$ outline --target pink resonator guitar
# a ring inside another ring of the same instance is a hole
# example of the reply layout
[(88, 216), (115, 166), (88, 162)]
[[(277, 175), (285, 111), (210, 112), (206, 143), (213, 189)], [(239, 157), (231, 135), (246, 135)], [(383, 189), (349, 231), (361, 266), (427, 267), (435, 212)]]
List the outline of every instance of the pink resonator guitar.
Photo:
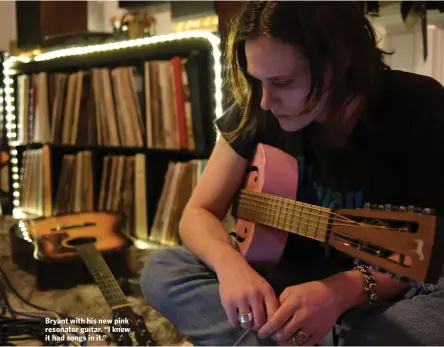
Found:
[(295, 201), (298, 179), (298, 165), (297, 160), (279, 149), (259, 143), (243, 188), (238, 194), (233, 207), (233, 213), (236, 218), (236, 243), (240, 251), (250, 263), (260, 266), (273, 266), (280, 260), (289, 234), (294, 233), (323, 242), (361, 261), (372, 265), (396, 278), (419, 282), (436, 283), (441, 275), (444, 258), (444, 234), (442, 217), (434, 215), (430, 209), (385, 205), (371, 206), (367, 204), (362, 208), (333, 210)]

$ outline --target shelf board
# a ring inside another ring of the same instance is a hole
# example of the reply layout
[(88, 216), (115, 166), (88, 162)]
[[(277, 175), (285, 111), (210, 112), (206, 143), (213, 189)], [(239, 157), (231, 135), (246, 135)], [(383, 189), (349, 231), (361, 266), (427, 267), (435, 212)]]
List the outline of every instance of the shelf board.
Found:
[[(207, 51), (210, 55), (212, 50), (212, 45), (206, 38), (200, 37), (190, 37), (184, 39), (137, 45), (105, 51), (92, 52), (83, 54), (76, 54), (59, 57), (49, 60), (25, 62), (18, 61), (14, 63), (11, 74), (15, 75), (20, 74), (46, 71), (63, 70), (75, 70), (88, 68), (96, 66), (122, 65), (122, 61), (128, 64), (133, 61), (138, 61), (160, 59), (169, 59), (175, 56), (181, 56), (185, 57), (195, 50), (200, 51)], [(118, 44), (118, 41), (112, 41), (111, 44)], [(133, 41), (137, 42), (137, 39)]]
[(121, 154), (130, 154), (143, 153), (151, 155), (162, 155), (183, 156), (195, 158), (205, 158), (209, 157), (209, 152), (199, 153), (183, 149), (163, 149), (140, 147), (131, 147), (109, 146), (83, 145), (68, 145), (64, 144), (42, 143), (28, 143), (24, 144), (12, 144), (11, 147), (20, 150), (38, 149), (47, 144), (49, 147), (62, 152), (73, 153), (86, 150), (90, 151), (110, 153)]

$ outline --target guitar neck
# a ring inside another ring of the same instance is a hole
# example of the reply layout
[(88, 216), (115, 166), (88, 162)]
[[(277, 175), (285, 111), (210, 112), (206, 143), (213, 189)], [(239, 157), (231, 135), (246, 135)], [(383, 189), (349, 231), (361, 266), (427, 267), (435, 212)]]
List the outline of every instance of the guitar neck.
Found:
[(88, 268), (94, 280), (111, 309), (115, 309), (128, 306), (128, 302), (120, 287), (102, 256), (102, 254), (98, 251), (93, 242), (74, 246)]
[(293, 200), (264, 193), (255, 192), (247, 190), (242, 190), (238, 196), (236, 215), (242, 219), (272, 227), (309, 238), (322, 242), (326, 242), (330, 224), (331, 210), (314, 205), (304, 203)]

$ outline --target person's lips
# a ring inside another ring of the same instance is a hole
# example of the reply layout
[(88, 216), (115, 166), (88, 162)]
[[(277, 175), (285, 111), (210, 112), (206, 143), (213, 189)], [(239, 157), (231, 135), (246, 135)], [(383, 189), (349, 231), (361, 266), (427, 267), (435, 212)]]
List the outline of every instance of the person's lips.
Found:
[(287, 114), (274, 114), (274, 116), (278, 119), (284, 119), (289, 117), (291, 115)]

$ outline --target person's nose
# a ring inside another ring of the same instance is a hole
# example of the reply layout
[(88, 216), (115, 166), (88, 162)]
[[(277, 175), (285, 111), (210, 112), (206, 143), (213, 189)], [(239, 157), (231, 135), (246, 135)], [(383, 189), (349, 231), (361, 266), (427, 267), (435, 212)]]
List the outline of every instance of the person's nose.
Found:
[(263, 86), (262, 88), (261, 107), (264, 111), (268, 111), (272, 109), (276, 102), (276, 96), (277, 98), (275, 91), (269, 86)]

